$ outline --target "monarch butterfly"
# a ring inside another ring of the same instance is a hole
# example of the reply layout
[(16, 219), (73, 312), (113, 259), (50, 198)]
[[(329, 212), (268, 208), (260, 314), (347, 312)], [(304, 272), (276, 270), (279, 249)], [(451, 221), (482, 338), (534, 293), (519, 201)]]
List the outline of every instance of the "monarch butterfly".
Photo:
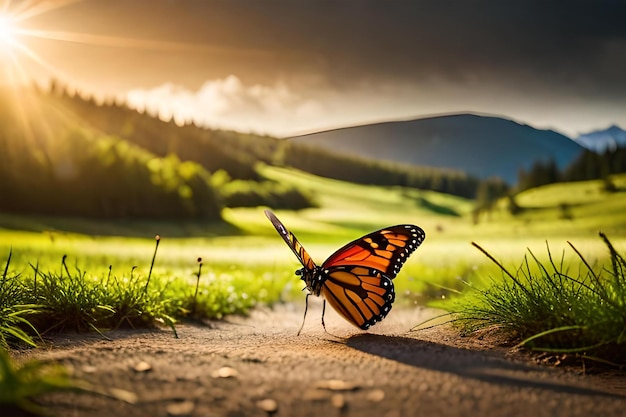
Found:
[[(265, 214), (304, 267), (295, 272), (304, 282), (308, 291), (305, 315), (308, 308), (308, 296), (312, 294), (316, 296), (323, 296), (324, 300), (322, 315), (322, 324), (325, 328), (324, 320), (325, 300), (345, 319), (361, 329), (366, 330), (387, 316), (390, 310), (395, 297), (392, 279), (396, 277), (405, 261), (425, 239), (425, 232), (418, 226), (407, 224), (387, 227), (364, 236), (345, 245), (329, 257), (321, 266), (317, 266), (292, 232), (287, 229), (270, 210), (265, 210)], [(298, 333), (298, 335), (304, 326), (304, 321)]]

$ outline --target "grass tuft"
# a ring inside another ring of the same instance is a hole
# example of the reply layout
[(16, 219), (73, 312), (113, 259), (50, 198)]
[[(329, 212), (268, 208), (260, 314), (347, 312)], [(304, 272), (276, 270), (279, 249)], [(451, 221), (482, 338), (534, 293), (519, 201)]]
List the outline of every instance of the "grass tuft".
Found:
[(250, 284), (249, 282), (244, 286), (242, 280), (248, 280), (237, 274), (219, 274), (209, 273), (205, 282), (200, 284), (201, 264), (199, 261), (198, 273), (196, 273), (196, 285), (193, 292), (186, 288), (178, 290), (187, 294), (181, 301), (179, 314), (183, 317), (198, 321), (216, 319), (222, 319), (225, 315), (236, 314), (243, 315), (260, 303), (271, 304), (274, 300), (271, 294), (278, 294), (279, 290), (273, 282), (260, 278), (257, 282)]
[(484, 249), (477, 244), (472, 243), (498, 266), (502, 273), (502, 279), (493, 280), (487, 289), (475, 288), (450, 308), (457, 312), (455, 321), (467, 332), (485, 328), (499, 328), (508, 333), (513, 340), (520, 341), (519, 345), (538, 351), (556, 353), (573, 354), (607, 363), (624, 365), (623, 351), (626, 340), (626, 260), (615, 249), (605, 234), (599, 233), (610, 252), (611, 268), (593, 267), (570, 242), (570, 246), (582, 262), (581, 268), (575, 273), (570, 272), (561, 259), (559, 263), (555, 261), (548, 246), (548, 262), (542, 262), (530, 251), (514, 274), (508, 270)]
[(10, 250), (0, 282), (0, 349), (8, 349), (9, 345), (19, 341), (34, 347), (35, 343), (32, 338), (24, 329), (31, 330), (33, 334), (37, 335), (37, 331), (27, 318), (39, 313), (39, 306), (34, 304), (29, 304), (23, 303), (23, 296), (24, 287), (19, 274), (15, 275), (10, 275), (9, 270), (12, 254)]
[(74, 271), (66, 265), (67, 257), (63, 256), (63, 272), (43, 271), (37, 270), (32, 280), (22, 279), (22, 294), (14, 296), (12, 300), (21, 297), (40, 307), (41, 314), (30, 317), (34, 327), (42, 333), (65, 331), (95, 331), (101, 334), (102, 329), (149, 327), (158, 323), (167, 324), (176, 333), (174, 326), (176, 320), (171, 315), (176, 309), (176, 297), (167, 293), (167, 284), (156, 278), (151, 290), (147, 286), (149, 279), (142, 279), (135, 274), (135, 268), (132, 268), (128, 276), (117, 277), (110, 266), (105, 277), (91, 276), (75, 266)]
[[(65, 369), (60, 366), (33, 360), (17, 365), (11, 360), (6, 350), (0, 347), (0, 408), (11, 415), (15, 414), (22, 415), (26, 412), (32, 415), (45, 415), (46, 411), (34, 402), (35, 398), (47, 393), (67, 391), (78, 392), (91, 391), (87, 385), (79, 381), (74, 380)], [(22, 410), (21, 414), (18, 410)]]
[[(111, 307), (102, 302), (107, 299), (106, 288), (77, 268), (73, 274), (66, 264), (66, 256), (63, 261), (64, 267), (62, 273), (39, 271), (37, 290), (31, 292), (29, 287), (25, 288), (26, 295), (31, 303), (42, 306), (42, 314), (33, 317), (33, 323), (44, 333), (52, 331), (65, 331), (70, 330), (77, 331), (94, 330), (98, 331), (98, 323), (104, 321), (114, 313)], [(24, 280), (27, 285), (30, 281)]]

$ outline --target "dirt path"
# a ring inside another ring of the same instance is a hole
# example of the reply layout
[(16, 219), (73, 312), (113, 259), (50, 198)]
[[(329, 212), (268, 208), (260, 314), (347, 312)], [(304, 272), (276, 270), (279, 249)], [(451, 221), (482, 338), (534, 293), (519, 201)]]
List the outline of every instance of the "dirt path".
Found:
[(277, 406), (276, 416), (350, 416), (369, 417), (426, 416), (624, 416), (626, 412), (626, 375), (584, 375), (579, 371), (534, 365), (527, 360), (507, 358), (506, 349), (482, 347), (480, 340), (466, 340), (445, 329), (406, 333), (412, 326), (431, 315), (433, 311), (394, 309), (385, 321), (366, 333), (356, 330), (331, 312), (327, 312), (327, 327), (337, 338), (324, 333), (319, 322), (319, 304), (314, 304), (302, 334), (296, 337), (302, 314), (301, 306), (286, 306), (274, 311), (257, 311), (248, 319), (232, 319), (209, 327), (185, 325), (178, 326), (179, 338), (175, 339), (170, 331), (112, 332), (110, 342), (96, 335), (60, 336), (55, 339), (53, 349), (36, 351), (27, 355), (57, 360), (73, 369), (75, 375), (114, 393), (127, 402), (101, 396), (69, 394), (53, 395), (44, 399), (45, 405), (60, 416), (155, 416), (182, 415), (205, 416), (261, 416), (269, 414)]

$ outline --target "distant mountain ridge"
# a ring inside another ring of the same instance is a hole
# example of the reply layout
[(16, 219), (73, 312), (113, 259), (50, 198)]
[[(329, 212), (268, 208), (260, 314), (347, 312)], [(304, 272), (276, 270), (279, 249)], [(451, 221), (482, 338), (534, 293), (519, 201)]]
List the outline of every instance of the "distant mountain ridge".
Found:
[(386, 122), (331, 130), (290, 138), (297, 143), (304, 143), (337, 152), (347, 153), (363, 157), (409, 164), (461, 170), (482, 178), (498, 176), (510, 183), (515, 183), (520, 168), (528, 168), (537, 160), (547, 161), (553, 159), (559, 168), (566, 166), (582, 153), (583, 147), (566, 136), (550, 130), (541, 130), (499, 117), (470, 114), (455, 114), (417, 119), (408, 121)]
[(619, 147), (626, 147), (626, 131), (615, 125), (611, 125), (609, 128), (601, 130), (597, 130), (580, 135), (573, 139), (582, 146), (594, 152), (601, 153), (607, 150), (613, 150)]

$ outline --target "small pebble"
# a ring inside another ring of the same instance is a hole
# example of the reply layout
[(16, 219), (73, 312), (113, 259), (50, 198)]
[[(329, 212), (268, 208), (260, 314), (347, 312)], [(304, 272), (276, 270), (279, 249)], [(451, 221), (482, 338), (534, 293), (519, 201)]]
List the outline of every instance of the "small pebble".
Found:
[(87, 374), (95, 373), (97, 369), (95, 366), (91, 365), (85, 365), (82, 367), (82, 371)]
[(276, 412), (278, 409), (278, 402), (272, 399), (268, 398), (267, 399), (261, 400), (256, 402), (256, 406), (260, 409), (268, 413), (268, 414), (272, 414)]
[(133, 392), (122, 389), (116, 388), (109, 388), (109, 392), (112, 397), (118, 400), (125, 402), (129, 404), (135, 404), (138, 400), (138, 395)]
[(184, 401), (170, 404), (166, 408), (168, 416), (187, 416), (192, 414), (195, 408), (195, 402), (188, 400)]
[(134, 370), (137, 372), (146, 372), (152, 370), (152, 366), (148, 363), (144, 361), (141, 361), (134, 366)]
[(359, 389), (358, 385), (347, 381), (332, 379), (334, 380), (330, 380), (320, 381), (315, 386), (320, 389), (325, 389), (333, 391), (353, 391)]
[(238, 372), (234, 368), (228, 367), (222, 367), (212, 373), (211, 376), (214, 378), (233, 378), (238, 376)]

